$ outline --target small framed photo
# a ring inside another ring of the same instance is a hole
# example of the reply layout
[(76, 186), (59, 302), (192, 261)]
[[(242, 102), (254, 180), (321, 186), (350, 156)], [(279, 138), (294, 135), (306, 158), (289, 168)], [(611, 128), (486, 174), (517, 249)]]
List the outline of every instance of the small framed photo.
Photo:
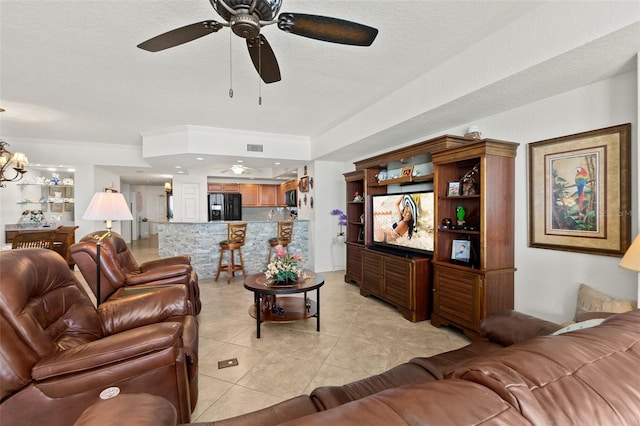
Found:
[(449, 182), (448, 187), (447, 196), (459, 196), (460, 194), (460, 182)]
[(413, 166), (405, 166), (407, 167), (402, 167), (401, 172), (401, 177), (408, 177), (412, 176), (413, 168)]
[(471, 241), (467, 240), (453, 240), (452, 243), (451, 257), (451, 261), (455, 263), (465, 264), (469, 264), (471, 261)]

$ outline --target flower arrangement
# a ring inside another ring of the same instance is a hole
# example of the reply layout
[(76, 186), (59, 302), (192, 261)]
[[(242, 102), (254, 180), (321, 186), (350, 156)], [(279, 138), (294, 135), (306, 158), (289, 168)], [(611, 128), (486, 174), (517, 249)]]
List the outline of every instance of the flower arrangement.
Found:
[(265, 275), (268, 281), (283, 282), (292, 282), (296, 281), (303, 276), (303, 270), (299, 265), (302, 260), (302, 256), (300, 254), (292, 255), (285, 254), (285, 248), (281, 245), (277, 245), (275, 248), (275, 253), (267, 267)]
[(342, 227), (347, 225), (347, 216), (342, 211), (338, 209), (335, 209), (331, 211), (331, 215), (338, 216), (338, 220), (339, 230), (338, 236), (340, 236), (344, 235), (344, 232)]

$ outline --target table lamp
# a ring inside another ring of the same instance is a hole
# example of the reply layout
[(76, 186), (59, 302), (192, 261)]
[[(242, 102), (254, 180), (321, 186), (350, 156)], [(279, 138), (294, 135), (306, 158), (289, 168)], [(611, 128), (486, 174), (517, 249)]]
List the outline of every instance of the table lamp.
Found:
[(100, 259), (101, 253), (101, 243), (103, 239), (111, 236), (112, 220), (133, 220), (133, 218), (126, 201), (122, 194), (114, 192), (96, 192), (82, 218), (84, 220), (105, 221), (107, 232), (101, 235), (94, 234), (89, 236), (96, 241), (97, 251), (96, 264), (97, 264), (96, 297), (96, 307), (100, 304), (101, 295), (100, 291), (101, 287), (101, 263)]
[[(640, 233), (635, 239), (631, 245), (627, 250), (619, 264), (623, 268), (638, 272), (640, 272)], [(638, 297), (638, 302), (640, 306), (640, 282), (639, 280)]]

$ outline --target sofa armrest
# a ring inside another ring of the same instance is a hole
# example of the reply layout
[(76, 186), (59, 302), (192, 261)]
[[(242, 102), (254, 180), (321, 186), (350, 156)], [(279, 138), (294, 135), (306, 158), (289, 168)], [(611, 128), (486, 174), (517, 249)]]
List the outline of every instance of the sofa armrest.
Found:
[(172, 285), (161, 287), (145, 287), (141, 289), (132, 289), (130, 295), (126, 294), (130, 289), (122, 289), (118, 291), (118, 297), (109, 300), (99, 305), (98, 312), (105, 334), (110, 335), (146, 325), (162, 322), (172, 317), (189, 315), (191, 311), (186, 285)]
[(165, 283), (187, 283), (192, 269), (190, 265), (177, 264), (179, 265), (167, 265), (160, 267), (153, 268), (152, 270), (144, 271), (138, 274), (126, 274), (125, 280), (125, 284), (131, 286), (141, 285), (162, 280)]
[(167, 322), (142, 327), (107, 337), (63, 351), (59, 351), (48, 357), (43, 358), (32, 368), (32, 379), (41, 380), (66, 374), (75, 374), (81, 372), (87, 372), (101, 366), (119, 363), (125, 360), (169, 348), (180, 342), (183, 328), (181, 323)]
[(187, 255), (177, 256), (171, 257), (152, 260), (143, 263), (139, 265), (140, 269), (144, 272), (160, 267), (171, 265), (185, 265), (190, 266), (191, 257)]
[(561, 328), (561, 325), (525, 314), (514, 310), (508, 310), (492, 314), (484, 319), (481, 324), (481, 335), (492, 341), (506, 346), (542, 335), (548, 335)]

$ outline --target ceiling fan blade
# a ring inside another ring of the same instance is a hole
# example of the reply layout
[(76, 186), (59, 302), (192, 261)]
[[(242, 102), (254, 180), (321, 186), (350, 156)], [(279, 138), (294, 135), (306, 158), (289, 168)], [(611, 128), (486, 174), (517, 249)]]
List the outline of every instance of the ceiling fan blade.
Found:
[(152, 52), (156, 52), (180, 45), (220, 30), (224, 25), (213, 20), (207, 20), (175, 29), (152, 38), (139, 44), (137, 47)]
[(323, 41), (335, 43), (362, 46), (370, 46), (377, 36), (378, 30), (371, 27), (353, 22), (335, 18), (316, 15), (293, 13), (282, 13), (278, 18), (278, 27), (283, 31), (298, 35)]
[(254, 38), (246, 40), (249, 53), (254, 66), (265, 83), (273, 83), (281, 80), (281, 76), (278, 64), (274, 53), (266, 39), (262, 34), (261, 34)]

